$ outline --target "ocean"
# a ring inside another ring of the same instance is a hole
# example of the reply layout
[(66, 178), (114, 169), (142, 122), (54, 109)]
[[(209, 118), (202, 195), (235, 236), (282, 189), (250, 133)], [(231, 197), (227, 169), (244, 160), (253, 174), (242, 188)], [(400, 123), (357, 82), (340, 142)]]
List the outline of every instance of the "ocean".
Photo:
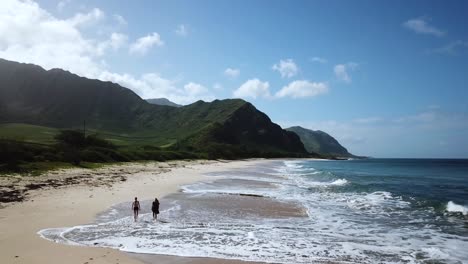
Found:
[[(208, 180), (182, 187), (182, 192), (161, 198), (161, 221), (153, 222), (150, 210), (143, 212), (138, 222), (134, 223), (127, 204), (117, 204), (96, 217), (96, 223), (74, 227), (45, 229), (38, 232), (42, 237), (61, 243), (92, 246), (110, 247), (133, 253), (160, 254), (197, 257), (209, 257), (279, 263), (468, 263), (468, 160), (430, 159), (365, 159), (341, 161), (321, 160), (275, 160), (263, 162), (246, 168), (208, 174)], [(150, 208), (150, 201), (143, 201), (142, 208)]]

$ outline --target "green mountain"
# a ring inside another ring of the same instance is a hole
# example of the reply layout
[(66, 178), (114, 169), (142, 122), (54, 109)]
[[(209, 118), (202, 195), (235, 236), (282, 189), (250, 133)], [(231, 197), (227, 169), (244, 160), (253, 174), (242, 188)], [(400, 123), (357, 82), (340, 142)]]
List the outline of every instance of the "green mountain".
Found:
[(147, 102), (151, 104), (162, 105), (177, 107), (181, 107), (182, 105), (177, 104), (165, 98), (155, 98), (151, 99), (146, 99)]
[(14, 62), (0, 59), (0, 123), (17, 123), (35, 125), (40, 127), (63, 128), (83, 128), (84, 123), (87, 129), (100, 134), (120, 145), (148, 145), (167, 148), (219, 154), (218, 156), (231, 158), (242, 157), (285, 156), (308, 155), (297, 134), (282, 129), (251, 104), (240, 99), (216, 100), (210, 103), (199, 101), (186, 106), (178, 107), (151, 104), (142, 99), (131, 90), (114, 83), (84, 78), (60, 69), (45, 70), (39, 66)]
[(348, 152), (348, 150), (344, 147), (334, 138), (328, 134), (322, 131), (318, 130), (312, 130), (300, 127), (301, 126), (293, 126), (295, 127), (286, 128), (286, 130), (291, 131), (295, 133), (299, 136), (307, 151), (311, 153), (317, 153), (321, 155), (327, 156), (340, 157), (354, 157), (354, 155)]

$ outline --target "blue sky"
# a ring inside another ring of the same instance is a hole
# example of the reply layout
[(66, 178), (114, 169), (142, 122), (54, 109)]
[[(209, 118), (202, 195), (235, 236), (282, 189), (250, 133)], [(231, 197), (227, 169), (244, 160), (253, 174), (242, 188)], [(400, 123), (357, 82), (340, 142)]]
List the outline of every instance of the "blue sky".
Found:
[(85, 1), (70, 0), (30, 1), (4, 0), (0, 13), (0, 57), (18, 61), (36, 63), (46, 68), (61, 67), (83, 76), (117, 82), (133, 90), (143, 97), (166, 97), (178, 103), (187, 104), (199, 99), (206, 100), (241, 97), (251, 102), (274, 121), (284, 127), (296, 125), (323, 130), (334, 136), (354, 154), (380, 157), (449, 157), (468, 158), (468, 26), (468, 2), (458, 1), (137, 1)]

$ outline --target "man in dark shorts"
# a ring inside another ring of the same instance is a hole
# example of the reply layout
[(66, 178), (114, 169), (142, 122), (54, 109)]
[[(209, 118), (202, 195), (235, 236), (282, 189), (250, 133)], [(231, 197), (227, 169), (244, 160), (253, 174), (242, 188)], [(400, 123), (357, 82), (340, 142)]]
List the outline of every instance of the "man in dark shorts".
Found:
[(133, 203), (132, 202), (132, 207), (134, 214), (134, 220), (136, 223), (138, 216), (138, 215), (140, 208), (140, 204), (138, 200), (137, 201), (137, 197), (135, 197), (135, 199)]
[(159, 206), (160, 204), (157, 198), (155, 198), (154, 202), (152, 204), (153, 219), (156, 220), (157, 218), (158, 213), (159, 215)]

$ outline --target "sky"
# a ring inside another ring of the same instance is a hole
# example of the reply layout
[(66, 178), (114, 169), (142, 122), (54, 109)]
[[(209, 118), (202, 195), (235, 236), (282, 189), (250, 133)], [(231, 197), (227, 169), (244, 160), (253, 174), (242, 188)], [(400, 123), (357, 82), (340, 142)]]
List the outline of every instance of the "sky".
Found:
[(327, 132), (339, 140), (352, 154), (376, 157), (424, 158), (468, 158), (468, 1), (291, 1), (271, 0), (201, 1), (138, 1), (38, 0), (34, 1), (2, 0), (0, 4), (0, 58), (37, 64), (47, 69), (62, 68), (82, 76), (115, 82), (131, 89), (143, 98), (166, 98), (180, 104), (189, 104), (198, 100), (211, 101), (215, 99), (242, 98), (250, 102), (284, 128), (296, 125)]

